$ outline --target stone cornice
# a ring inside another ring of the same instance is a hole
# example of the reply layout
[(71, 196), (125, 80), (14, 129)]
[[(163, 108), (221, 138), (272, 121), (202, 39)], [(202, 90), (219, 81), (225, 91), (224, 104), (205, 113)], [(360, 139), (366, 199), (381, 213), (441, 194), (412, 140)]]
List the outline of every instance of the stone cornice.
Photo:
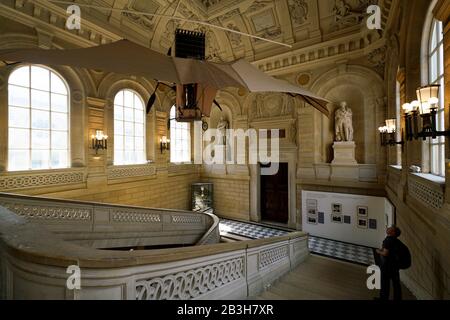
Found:
[[(15, 7), (0, 3), (0, 15), (7, 18), (33, 28), (36, 28), (49, 34), (57, 35), (61, 39), (70, 43), (74, 43), (79, 46), (84, 47), (108, 43), (122, 38), (115, 33), (100, 27), (93, 23), (85, 19), (82, 20), (82, 29), (77, 31), (66, 30), (65, 23), (68, 16), (65, 10), (51, 3), (41, 0), (36, 0), (32, 2), (27, 2), (16, 0)], [(28, 7), (31, 5), (33, 6), (33, 11)]]
[(444, 23), (444, 25), (448, 24), (448, 23), (450, 19), (450, 2), (447, 0), (439, 0), (434, 9), (433, 12), (436, 18)]
[(256, 61), (252, 63), (263, 71), (273, 76), (282, 75), (309, 69), (318, 65), (333, 64), (338, 60), (353, 59), (360, 58), (385, 45), (385, 39), (381, 38), (373, 41), (365, 34), (358, 33), (335, 39), (311, 46)]

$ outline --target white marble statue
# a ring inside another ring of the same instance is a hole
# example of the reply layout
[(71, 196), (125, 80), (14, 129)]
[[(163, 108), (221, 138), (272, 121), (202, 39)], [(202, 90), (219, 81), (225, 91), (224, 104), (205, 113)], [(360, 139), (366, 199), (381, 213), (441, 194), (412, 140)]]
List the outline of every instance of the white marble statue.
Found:
[(336, 134), (335, 140), (338, 142), (344, 142), (353, 141), (353, 136), (354, 132), (353, 128), (352, 119), (353, 114), (351, 109), (347, 107), (347, 104), (344, 100), (340, 105), (340, 107), (335, 112), (335, 136)]
[(222, 139), (222, 141), (218, 141), (218, 144), (226, 145), (226, 130), (230, 128), (229, 127), (228, 121), (226, 121), (222, 115), (217, 125), (218, 134)]

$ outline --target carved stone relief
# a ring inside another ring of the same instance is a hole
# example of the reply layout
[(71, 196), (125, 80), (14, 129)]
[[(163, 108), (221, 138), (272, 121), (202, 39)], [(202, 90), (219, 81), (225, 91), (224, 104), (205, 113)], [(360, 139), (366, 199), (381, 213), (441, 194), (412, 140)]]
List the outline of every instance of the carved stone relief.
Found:
[(277, 95), (272, 94), (266, 95), (262, 94), (258, 94), (255, 98), (251, 110), (251, 116), (253, 119), (274, 117), (287, 115), (292, 113), (293, 109), (294, 109), (292, 97), (286, 95), (276, 94)]
[(305, 22), (308, 18), (308, 10), (309, 10), (307, 2), (304, 0), (290, 0), (289, 3), (289, 10), (294, 24), (300, 25), (305, 23)]

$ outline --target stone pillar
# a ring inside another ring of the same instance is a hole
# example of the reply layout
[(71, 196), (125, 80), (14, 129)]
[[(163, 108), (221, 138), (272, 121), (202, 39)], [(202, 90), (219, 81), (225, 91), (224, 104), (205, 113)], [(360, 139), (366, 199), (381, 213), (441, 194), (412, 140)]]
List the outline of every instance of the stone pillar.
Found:
[[(107, 132), (107, 127), (105, 123), (105, 112), (106, 100), (88, 97), (87, 99), (88, 115), (88, 178), (87, 176), (88, 187), (100, 185), (105, 185), (107, 181), (106, 168), (108, 154), (107, 150), (98, 150), (97, 154), (92, 147), (91, 136), (96, 134), (96, 130), (102, 130), (103, 132)], [(110, 136), (108, 139), (108, 149), (113, 147), (113, 146)]]

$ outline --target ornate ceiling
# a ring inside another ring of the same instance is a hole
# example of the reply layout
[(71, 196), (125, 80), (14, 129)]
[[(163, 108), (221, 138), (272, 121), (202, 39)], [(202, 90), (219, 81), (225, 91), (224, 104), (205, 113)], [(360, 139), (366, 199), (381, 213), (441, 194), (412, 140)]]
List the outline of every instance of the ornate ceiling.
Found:
[[(77, 0), (73, 3), (95, 4), (99, 6), (153, 13), (202, 21), (223, 27), (292, 45), (294, 49), (317, 43), (353, 32), (360, 32), (365, 10), (369, 4), (379, 1), (369, 0), (180, 0), (121, 0)], [(289, 51), (289, 48), (251, 38), (238, 34), (226, 32), (192, 23), (164, 18), (138, 15), (128, 12), (108, 11), (82, 7), (82, 17), (105, 28), (112, 27), (119, 36), (128, 38), (149, 46), (164, 53), (173, 45), (175, 28), (181, 28), (206, 32), (207, 42), (207, 56), (212, 60), (227, 61), (239, 58), (245, 58), (250, 61)]]

